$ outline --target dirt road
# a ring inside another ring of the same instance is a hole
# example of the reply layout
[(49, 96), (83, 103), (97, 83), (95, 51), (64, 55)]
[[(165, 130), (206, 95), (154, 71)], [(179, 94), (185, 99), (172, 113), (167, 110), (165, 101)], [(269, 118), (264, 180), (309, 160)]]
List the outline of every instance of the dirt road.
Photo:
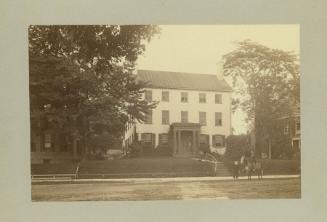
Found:
[(235, 199), (280, 198), (300, 198), (301, 194), (300, 178), (292, 178), (290, 179), (268, 179), (261, 181), (255, 180), (249, 181), (245, 180), (233, 181), (202, 181), (154, 182), (104, 182), (68, 184), (32, 184), (32, 201), (68, 201), (91, 200), (169, 200), (192, 199)]

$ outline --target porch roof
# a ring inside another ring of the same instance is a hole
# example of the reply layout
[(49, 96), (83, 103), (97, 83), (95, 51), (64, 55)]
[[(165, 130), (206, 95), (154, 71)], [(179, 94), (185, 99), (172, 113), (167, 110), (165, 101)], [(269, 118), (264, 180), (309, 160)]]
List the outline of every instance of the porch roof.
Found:
[(171, 124), (171, 129), (184, 130), (200, 130), (201, 126), (201, 124), (197, 123), (186, 123), (176, 122)]

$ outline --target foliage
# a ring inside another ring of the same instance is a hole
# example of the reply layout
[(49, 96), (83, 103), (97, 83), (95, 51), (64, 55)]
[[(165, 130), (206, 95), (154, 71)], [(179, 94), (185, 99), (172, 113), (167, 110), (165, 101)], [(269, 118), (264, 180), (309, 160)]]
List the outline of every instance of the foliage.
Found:
[(250, 139), (249, 135), (230, 135), (226, 140), (226, 157), (233, 160), (240, 159), (241, 156), (246, 154), (249, 151), (250, 147)]
[(138, 55), (144, 52), (146, 41), (150, 41), (153, 35), (159, 33), (158, 26), (117, 26), (92, 25), (88, 26), (29, 26), (29, 58), (30, 80), (30, 104), (32, 112), (36, 112), (47, 120), (50, 124), (67, 133), (73, 133), (83, 138), (85, 143), (87, 138), (91, 138), (91, 134), (100, 134), (105, 130), (112, 136), (118, 138), (122, 135), (126, 121), (132, 116), (139, 121), (143, 121), (148, 109), (153, 108), (155, 104), (144, 101), (140, 98), (146, 83), (137, 82), (132, 74)]
[(255, 128), (261, 138), (269, 140), (273, 137), (276, 132), (277, 124), (276, 120), (284, 116), (291, 115), (294, 107), (300, 103), (300, 80), (298, 56), (291, 52), (287, 52), (280, 50), (272, 49), (249, 40), (246, 40), (241, 42), (237, 42), (237, 48), (224, 56), (224, 75), (232, 77), (234, 88), (236, 88), (236, 98), (233, 102), (233, 108), (240, 108), (246, 112), (249, 125)]

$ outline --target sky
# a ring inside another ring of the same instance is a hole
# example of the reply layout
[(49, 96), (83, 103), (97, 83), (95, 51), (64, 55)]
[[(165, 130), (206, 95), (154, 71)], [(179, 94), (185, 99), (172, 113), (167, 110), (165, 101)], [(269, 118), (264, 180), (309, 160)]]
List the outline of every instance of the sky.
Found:
[[(288, 51), (292, 51), (298, 54), (300, 53), (300, 29), (299, 25), (172, 25), (166, 26), (160, 26), (161, 32), (160, 36), (155, 36), (146, 46), (145, 53), (139, 57), (137, 64), (137, 69), (144, 69), (168, 71), (185, 72), (209, 74), (217, 74), (217, 68), (216, 63), (221, 59), (223, 55), (235, 50), (235, 42), (248, 39), (272, 48)], [(239, 134), (246, 133), (247, 127), (245, 120), (246, 115), (240, 109), (232, 115), (232, 126), (234, 130), (234, 134)], [(231, 81), (227, 78), (227, 82)]]

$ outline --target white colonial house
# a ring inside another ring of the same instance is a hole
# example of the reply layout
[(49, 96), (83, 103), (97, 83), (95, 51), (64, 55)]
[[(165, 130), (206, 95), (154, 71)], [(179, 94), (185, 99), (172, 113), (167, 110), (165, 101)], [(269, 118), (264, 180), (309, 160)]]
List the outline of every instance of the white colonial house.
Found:
[(127, 126), (123, 145), (126, 149), (133, 141), (140, 141), (144, 148), (154, 150), (163, 147), (163, 149), (170, 149), (173, 156), (188, 156), (193, 155), (199, 151), (200, 147), (220, 148), (225, 146), (225, 138), (231, 134), (231, 99), (232, 89), (223, 78), (221, 67), (216, 75), (173, 72), (145, 70), (138, 70), (137, 75), (138, 80), (149, 83), (143, 96), (145, 100), (158, 102), (156, 108), (150, 111), (144, 123), (131, 121)]

